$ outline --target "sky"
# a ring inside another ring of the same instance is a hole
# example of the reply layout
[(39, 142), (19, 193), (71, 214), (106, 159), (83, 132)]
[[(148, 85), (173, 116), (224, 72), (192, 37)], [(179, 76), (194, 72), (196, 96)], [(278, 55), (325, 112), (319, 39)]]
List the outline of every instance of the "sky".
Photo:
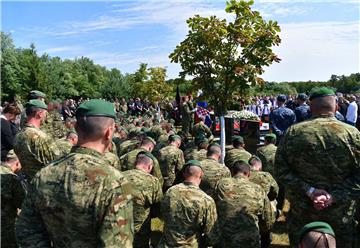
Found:
[[(39, 55), (46, 53), (52, 57), (58, 56), (64, 59), (72, 59), (83, 56), (90, 58), (96, 63), (111, 68), (117, 68), (123, 73), (131, 73), (137, 70), (141, 62), (148, 63), (149, 67), (158, 66), (167, 67), (168, 78), (175, 78), (181, 70), (180, 65), (171, 63), (168, 56), (181, 41), (185, 39), (188, 30), (186, 20), (196, 14), (203, 16), (215, 15), (230, 20), (231, 16), (225, 13), (226, 0), (163, 0), (97, 1), (93, 0), (83, 1), (22, 1), (6, 0), (1, 2), (1, 30), (12, 35), (15, 46), (25, 48), (34, 42)], [(280, 46), (274, 48), (275, 53), (283, 60), (279, 63), (275, 63), (266, 68), (263, 77), (266, 81), (324, 81), (329, 79), (332, 74), (343, 75), (360, 72), (360, 0), (255, 0), (253, 7), (267, 20), (277, 20), (281, 28), (280, 36), (282, 40)]]

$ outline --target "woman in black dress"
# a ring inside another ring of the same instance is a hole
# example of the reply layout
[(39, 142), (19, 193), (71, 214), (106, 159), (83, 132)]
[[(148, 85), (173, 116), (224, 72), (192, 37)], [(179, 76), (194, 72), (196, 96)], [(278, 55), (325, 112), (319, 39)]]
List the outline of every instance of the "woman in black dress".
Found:
[(3, 110), (1, 116), (0, 115), (1, 121), (1, 161), (4, 161), (8, 153), (11, 149), (13, 149), (15, 137), (17, 130), (14, 123), (13, 122), (16, 118), (21, 112), (19, 108), (17, 106), (13, 105), (7, 105)]

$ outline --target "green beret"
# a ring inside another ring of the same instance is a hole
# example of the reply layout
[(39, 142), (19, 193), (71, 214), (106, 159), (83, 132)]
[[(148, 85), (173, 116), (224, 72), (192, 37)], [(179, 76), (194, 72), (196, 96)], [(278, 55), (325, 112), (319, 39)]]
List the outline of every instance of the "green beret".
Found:
[(300, 243), (303, 237), (308, 233), (312, 231), (318, 232), (326, 234), (329, 234), (335, 237), (335, 233), (332, 228), (328, 223), (320, 221), (315, 221), (317, 222), (312, 222), (307, 224), (300, 230), (299, 235), (299, 243)]
[(273, 133), (268, 133), (270, 134), (266, 134), (265, 137), (266, 138), (272, 139), (276, 139), (277, 138), (275, 134)]
[(9, 151), (6, 156), (6, 160), (11, 160), (18, 159), (18, 158), (13, 149)]
[(186, 162), (184, 166), (184, 171), (185, 169), (186, 168), (190, 166), (194, 166), (198, 167), (202, 169), (201, 166), (200, 162), (197, 160), (190, 160)]
[(150, 158), (154, 161), (157, 159), (149, 152), (147, 151), (142, 151), (138, 153), (137, 156), (142, 155), (144, 155)]
[(76, 116), (96, 116), (103, 117), (116, 118), (114, 106), (112, 103), (99, 99), (93, 99), (80, 104), (76, 112)]
[(205, 138), (205, 139), (202, 140), (198, 142), (198, 146), (205, 144), (209, 144), (209, 140)]
[(236, 141), (240, 143), (244, 143), (244, 140), (242, 136), (233, 136), (232, 141), (235, 142)]
[(35, 99), (31, 100), (28, 100), (30, 101), (26, 103), (25, 106), (27, 108), (33, 107), (47, 110), (48, 109), (46, 104), (42, 101), (40, 100)]
[(46, 94), (40, 91), (36, 90), (32, 90), (31, 92), (30, 90), (29, 96), (32, 97), (38, 97), (45, 98), (46, 96)]
[(68, 131), (66, 136), (71, 135), (69, 134), (74, 134), (78, 135), (78, 134), (75, 129), (69, 129), (69, 131)]
[(181, 137), (179, 135), (173, 134), (175, 135), (170, 135), (169, 137), (169, 141), (172, 142), (176, 140), (181, 140)]
[(310, 93), (310, 100), (321, 97), (330, 96), (335, 96), (335, 92), (330, 88), (326, 87), (316, 87), (312, 89)]
[(211, 142), (213, 143), (209, 144), (209, 148), (208, 149), (212, 146), (216, 146), (221, 148), (221, 145), (220, 144), (216, 142)]

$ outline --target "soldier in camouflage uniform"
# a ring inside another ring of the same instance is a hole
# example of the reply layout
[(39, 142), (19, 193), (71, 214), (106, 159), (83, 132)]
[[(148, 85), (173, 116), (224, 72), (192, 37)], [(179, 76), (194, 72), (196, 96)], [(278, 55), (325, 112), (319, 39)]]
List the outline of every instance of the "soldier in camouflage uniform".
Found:
[[(28, 100), (37, 100), (41, 101), (45, 103), (45, 98), (46, 96), (43, 92), (35, 90), (33, 90), (29, 92), (28, 96)], [(27, 117), (26, 113), (25, 108), (20, 117), (20, 127), (21, 129), (24, 128), (25, 124), (27, 121)], [(44, 120), (43, 121), (44, 123)]]
[(128, 140), (125, 141), (120, 143), (116, 143), (118, 156), (119, 158), (129, 152), (137, 148), (140, 143), (140, 142), (137, 136), (137, 133), (133, 131), (131, 131), (128, 136)]
[(209, 141), (206, 139), (204, 139), (197, 142), (198, 144), (198, 148), (197, 150), (193, 150), (189, 152), (185, 158), (186, 161), (191, 160), (196, 160), (200, 161), (206, 159), (207, 149), (209, 145)]
[(113, 135), (115, 114), (113, 104), (101, 100), (96, 99), (83, 102), (76, 111), (77, 124), (76, 129), (79, 135), (78, 146), (74, 147), (71, 153), (45, 167), (34, 177), (29, 191), (26, 197), (18, 220), (16, 224), (16, 233), (18, 244), (22, 247), (88, 247), (132, 247), (133, 235), (133, 210), (131, 192), (131, 186), (119, 171), (108, 165), (103, 158), (103, 154), (109, 146)]
[[(156, 144), (156, 142), (151, 137), (147, 137), (142, 140), (140, 147), (136, 149), (131, 151), (120, 157), (121, 172), (122, 171), (130, 170), (135, 168), (135, 163), (137, 154), (142, 151), (145, 151), (152, 152)], [(161, 184), (162, 186), (164, 181), (161, 171), (159, 163), (155, 158), (154, 165), (154, 166), (151, 174), (158, 178)]]
[(41, 123), (46, 117), (46, 111), (47, 107), (45, 103), (39, 100), (31, 100), (24, 106), (26, 107), (27, 121), (23, 130), (16, 135), (14, 146), (14, 150), (18, 157), (22, 166), (23, 172), (29, 177), (30, 181), (34, 175), (43, 167), (51, 161), (58, 158), (62, 155), (56, 144), (47, 134), (40, 130)]
[(234, 149), (229, 150), (226, 152), (225, 159), (225, 165), (231, 170), (233, 163), (240, 160), (247, 161), (251, 158), (251, 153), (245, 150), (245, 143), (243, 137), (239, 136), (234, 136), (232, 140), (232, 142)]
[[(262, 164), (261, 159), (255, 156), (252, 156), (249, 161), (250, 169), (250, 175), (249, 180), (254, 183), (262, 187), (269, 200), (271, 204), (273, 216), (275, 220), (277, 213), (276, 205), (277, 205), (276, 199), (279, 193), (279, 187), (277, 183), (270, 173), (262, 171)], [(271, 242), (271, 234), (269, 229), (266, 229), (266, 225), (260, 221), (259, 226), (260, 226), (261, 242), (261, 247), (266, 248), (270, 246)]]
[(274, 134), (269, 134), (265, 135), (265, 142), (264, 146), (258, 148), (256, 152), (256, 156), (257, 156), (261, 159), (263, 167), (263, 171), (267, 171), (268, 172), (272, 175), (274, 176), (274, 168), (275, 156), (277, 148), (275, 145), (276, 141), (276, 135)]
[(262, 220), (268, 230), (270, 229), (274, 221), (271, 211), (270, 203), (263, 189), (258, 185), (249, 181), (250, 169), (247, 163), (236, 161), (233, 166), (233, 178), (222, 178), (216, 187), (214, 197), (216, 204), (218, 213), (219, 227), (221, 231), (218, 247), (229, 248), (242, 247), (260, 248), (259, 219)]
[(185, 135), (190, 135), (190, 128), (191, 124), (190, 123), (192, 119), (192, 112), (190, 106), (190, 104), (188, 104), (188, 97), (186, 96), (183, 97), (183, 102), (181, 106), (182, 124), (182, 131), (183, 131)]
[(356, 238), (354, 234), (355, 225), (354, 218), (355, 200), (360, 198), (360, 133), (356, 128), (339, 121), (334, 118), (336, 105), (334, 92), (330, 89), (323, 87), (313, 89), (310, 95), (312, 118), (289, 128), (278, 147), (275, 162), (275, 175), (289, 192), (288, 196), (291, 206), (288, 218), (290, 242), (294, 247), (298, 238), (295, 232), (307, 223), (318, 220), (325, 221), (332, 226), (336, 234), (337, 247), (345, 248), (353, 246)]
[(207, 125), (204, 124), (204, 120), (202, 117), (199, 122), (193, 126), (192, 133), (194, 137), (201, 135), (205, 137), (211, 141), (214, 138), (210, 129)]
[(57, 146), (61, 151), (62, 154), (65, 155), (71, 152), (72, 147), (77, 144), (78, 138), (78, 136), (75, 130), (73, 130), (68, 132), (65, 139), (61, 139), (57, 141)]
[(19, 161), (13, 150), (10, 150), (6, 157), (4, 162), (1, 162), (0, 171), (1, 195), (1, 240), (0, 247), (6, 247), (13, 248), (17, 247), (15, 236), (15, 221), (17, 214), (17, 209), (20, 208), (24, 197), (24, 191), (21, 185), (20, 180), (15, 173), (21, 169), (21, 166)]
[(134, 201), (134, 240), (133, 247), (137, 247), (142, 248), (149, 247), (149, 243), (151, 232), (151, 217), (158, 217), (160, 213), (160, 202), (163, 196), (162, 187), (158, 179), (150, 174), (153, 167), (154, 160), (155, 158), (148, 152), (140, 152), (137, 156), (135, 169), (130, 170), (123, 172), (124, 177), (128, 180), (132, 187), (132, 194)]
[(181, 137), (177, 135), (170, 135), (169, 140), (170, 144), (164, 148), (160, 149), (158, 158), (160, 165), (161, 170), (164, 180), (164, 191), (171, 187), (175, 181), (176, 175), (182, 168), (185, 163), (183, 152), (179, 148), (181, 144)]
[[(164, 227), (163, 236), (158, 245), (159, 248), (166, 247), (206, 247), (204, 243), (212, 244), (216, 242), (217, 236), (216, 228), (214, 228), (217, 217), (216, 207), (213, 199), (202, 191), (199, 187), (203, 173), (201, 169), (198, 161), (190, 160), (184, 167), (184, 182), (171, 187), (166, 193), (162, 202), (161, 209), (162, 217), (164, 221)], [(201, 240), (202, 237), (206, 240)]]
[(41, 130), (50, 135), (54, 139), (58, 139), (63, 138), (66, 134), (66, 128), (62, 119), (62, 117), (59, 112), (57, 108), (57, 103), (52, 102), (48, 104), (48, 113), (42, 125)]
[(204, 160), (200, 161), (200, 165), (204, 173), (200, 186), (201, 189), (210, 196), (213, 196), (214, 190), (217, 183), (220, 179), (224, 178), (231, 177), (231, 175), (230, 171), (226, 166), (219, 163), (219, 162), (221, 155), (221, 147), (218, 145), (213, 144), (215, 145), (210, 145), (207, 152), (207, 158)]

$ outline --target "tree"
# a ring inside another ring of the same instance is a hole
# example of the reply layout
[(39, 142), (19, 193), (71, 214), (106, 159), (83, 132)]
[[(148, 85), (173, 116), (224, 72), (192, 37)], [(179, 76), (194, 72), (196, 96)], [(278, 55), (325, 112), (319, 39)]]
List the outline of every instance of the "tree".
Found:
[(234, 94), (244, 95), (251, 85), (263, 84), (264, 80), (260, 76), (264, 71), (263, 67), (268, 66), (273, 62), (279, 62), (280, 60), (272, 50), (272, 47), (280, 44), (281, 40), (278, 34), (280, 28), (276, 21), (266, 21), (261, 17), (260, 13), (251, 9), (252, 1), (240, 1), (232, 0), (227, 3), (225, 11), (236, 16), (233, 21), (227, 22), (225, 19), (221, 20), (214, 16), (208, 17), (202, 17), (198, 15), (187, 20), (189, 31), (185, 40), (180, 43), (170, 55), (171, 62), (180, 63), (182, 68), (181, 76), (188, 75), (194, 77), (193, 81), (195, 85), (203, 91), (204, 97), (210, 104), (214, 106), (216, 112), (220, 117), (222, 130), (221, 135), (223, 154), (225, 144), (224, 115), (232, 103), (232, 98)]

